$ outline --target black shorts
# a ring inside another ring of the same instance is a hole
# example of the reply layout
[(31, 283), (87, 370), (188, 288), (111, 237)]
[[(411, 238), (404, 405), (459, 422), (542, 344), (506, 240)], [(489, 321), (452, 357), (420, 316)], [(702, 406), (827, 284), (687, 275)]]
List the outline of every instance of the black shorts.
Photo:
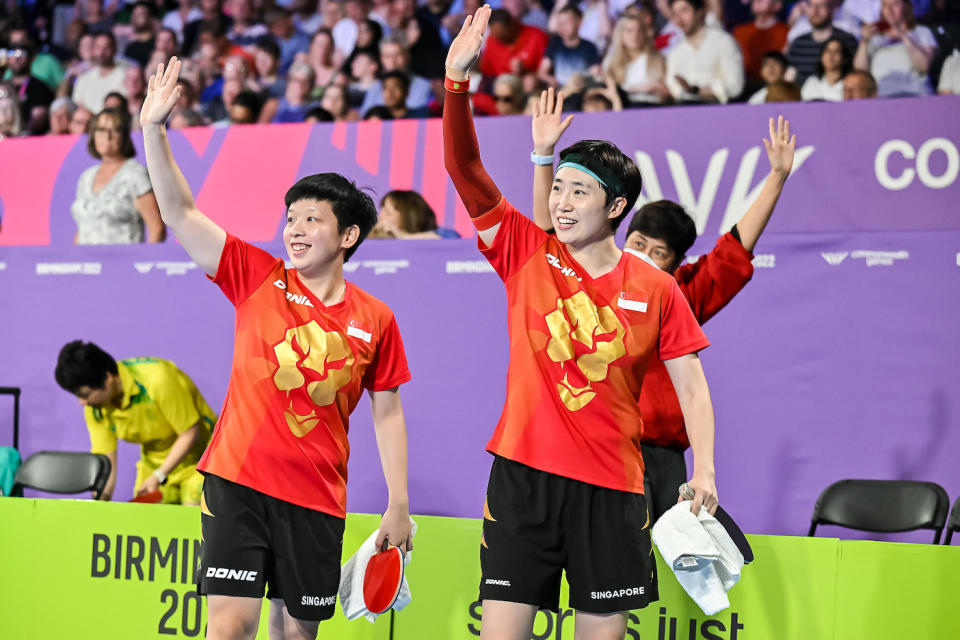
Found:
[(678, 503), (679, 486), (688, 480), (684, 454), (683, 450), (676, 448), (642, 443), (641, 452), (644, 463), (644, 492), (651, 514), (651, 526), (668, 510)]
[(641, 608), (658, 599), (655, 559), (653, 555), (644, 496), (597, 486), (534, 469), (504, 458), (496, 457), (492, 466), (486, 500), (480, 553), (482, 572), (479, 599), (500, 600), (534, 605), (541, 609), (558, 610), (561, 572), (566, 571), (569, 588), (569, 606), (582, 612), (602, 614)]
[(339, 587), (341, 551), (345, 520), (337, 517), (271, 497), (249, 488), (208, 473), (204, 481), (201, 505), (202, 542), (200, 563), (196, 577), (198, 592), (203, 595), (224, 595), (262, 598), (268, 586), (267, 598), (281, 598), (292, 617), (315, 622), (333, 617)]

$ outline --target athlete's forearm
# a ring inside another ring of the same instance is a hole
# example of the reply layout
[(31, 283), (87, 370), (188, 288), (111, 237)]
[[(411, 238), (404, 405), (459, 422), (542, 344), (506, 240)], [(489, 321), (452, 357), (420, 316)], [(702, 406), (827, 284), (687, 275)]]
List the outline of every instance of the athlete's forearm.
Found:
[(677, 395), (685, 423), (687, 434), (694, 456), (694, 476), (702, 476), (712, 482), (715, 476), (714, 453), (715, 426), (713, 408), (708, 385), (698, 356), (693, 354), (664, 362)]
[(783, 189), (784, 185), (789, 174), (785, 172), (771, 171), (766, 180), (758, 197), (741, 219), (736, 225), (740, 235), (741, 244), (747, 251), (752, 252), (756, 244), (768, 223)]
[(469, 103), (469, 95), (448, 90), (445, 95), (443, 117), (444, 161), (446, 169), (471, 218), (476, 218), (493, 209), (501, 200), (501, 193), (483, 167)]
[(198, 423), (178, 436), (164, 461), (158, 469), (164, 474), (168, 475), (179, 465), (191, 450), (196, 442), (200, 434), (199, 422)]
[(409, 510), (409, 499), (407, 490), (408, 454), (407, 436), (404, 417), (398, 390), (375, 392), (371, 394), (373, 420), (377, 444), (384, 476), (388, 491), (388, 507)]
[[(553, 165), (535, 165), (533, 184), (533, 205), (534, 221), (541, 229), (548, 231), (553, 227), (549, 211), (549, 198), (553, 180)], [(553, 148), (548, 151), (535, 149), (535, 153), (542, 155), (553, 155)]]
[(148, 171), (163, 221), (175, 229), (189, 211), (196, 209), (196, 205), (188, 183), (176, 163), (169, 142), (164, 125), (148, 125), (143, 128), (144, 149)]

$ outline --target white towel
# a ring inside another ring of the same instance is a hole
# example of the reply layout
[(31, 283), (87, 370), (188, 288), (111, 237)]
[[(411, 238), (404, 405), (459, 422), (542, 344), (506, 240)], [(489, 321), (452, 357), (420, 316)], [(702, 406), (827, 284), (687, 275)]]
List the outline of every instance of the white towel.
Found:
[(696, 517), (690, 510), (692, 502), (684, 501), (669, 509), (654, 525), (651, 534), (665, 562), (670, 565), (680, 584), (706, 615), (712, 615), (730, 606), (727, 592), (738, 582), (744, 563), (743, 556), (721, 524), (703, 507)]
[[(341, 576), (339, 590), (339, 601), (344, 614), (349, 621), (363, 616), (371, 622), (375, 622), (379, 614), (372, 613), (365, 606), (363, 595), (363, 580), (366, 567), (371, 557), (378, 551), (376, 547), (376, 538), (379, 532), (379, 528), (367, 538), (341, 568)], [(409, 604), (412, 598), (406, 574), (406, 568), (412, 560), (412, 551), (404, 553), (404, 575), (398, 597), (391, 609), (399, 611)], [(411, 517), (411, 541), (416, 533), (417, 526)]]

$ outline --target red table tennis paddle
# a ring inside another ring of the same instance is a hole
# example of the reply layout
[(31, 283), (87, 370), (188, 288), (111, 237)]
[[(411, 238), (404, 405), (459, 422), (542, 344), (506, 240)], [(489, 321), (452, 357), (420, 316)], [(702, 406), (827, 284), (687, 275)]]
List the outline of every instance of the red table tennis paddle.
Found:
[(149, 492), (134, 497), (128, 502), (135, 503), (139, 503), (156, 504), (162, 502), (163, 496), (161, 490), (157, 490)]
[(363, 594), (365, 607), (372, 613), (381, 614), (389, 610), (398, 598), (404, 574), (404, 555), (399, 547), (389, 547), (385, 539), (382, 550), (371, 557), (365, 569), (363, 583)]

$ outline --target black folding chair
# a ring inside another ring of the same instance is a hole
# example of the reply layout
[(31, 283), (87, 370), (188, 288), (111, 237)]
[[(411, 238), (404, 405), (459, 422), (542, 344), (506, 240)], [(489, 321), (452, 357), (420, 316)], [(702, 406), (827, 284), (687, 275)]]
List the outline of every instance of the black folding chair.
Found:
[(936, 483), (915, 481), (843, 480), (831, 485), (819, 496), (813, 513), (809, 536), (813, 536), (818, 524), (830, 524), (858, 530), (873, 532), (900, 532), (921, 529), (933, 529), (935, 533), (933, 544), (938, 544), (946, 521), (949, 501), (946, 491)]
[(52, 493), (73, 494), (91, 491), (94, 499), (98, 499), (103, 491), (111, 471), (111, 461), (106, 455), (80, 452), (41, 451), (30, 456), (21, 466), (16, 473), (12, 495), (21, 497), (23, 488), (29, 488)]
[(946, 526), (947, 530), (946, 536), (944, 542), (945, 545), (950, 545), (954, 531), (960, 531), (960, 498), (959, 496), (953, 505), (948, 522)]

